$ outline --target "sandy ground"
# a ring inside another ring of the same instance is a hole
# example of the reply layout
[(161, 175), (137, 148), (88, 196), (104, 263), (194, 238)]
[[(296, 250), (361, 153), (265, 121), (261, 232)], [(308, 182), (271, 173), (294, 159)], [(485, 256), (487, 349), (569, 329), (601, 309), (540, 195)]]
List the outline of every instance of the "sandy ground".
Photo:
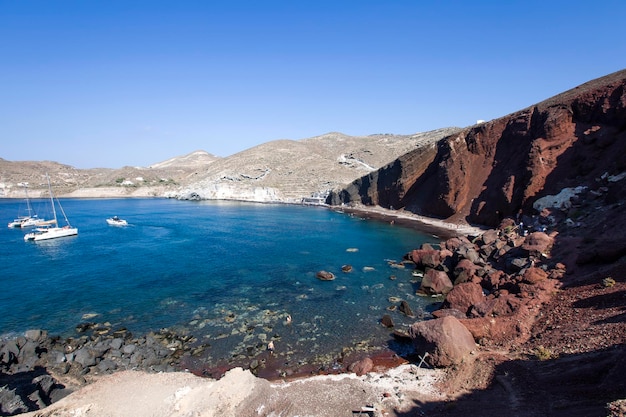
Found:
[(356, 215), (363, 218), (389, 222), (418, 229), (423, 232), (431, 233), (443, 238), (461, 235), (479, 235), (488, 229), (477, 226), (473, 226), (466, 223), (452, 223), (437, 219), (422, 216), (403, 210), (391, 210), (383, 208), (379, 206), (360, 206), (342, 207), (331, 207), (334, 210)]
[(348, 374), (328, 376), (318, 376), (287, 382), (271, 382), (254, 376), (250, 371), (236, 368), (229, 371), (219, 380), (207, 379), (183, 372), (154, 374), (135, 371), (125, 371), (104, 377), (42, 410), (21, 415), (33, 417), (71, 416), (98, 417), (133, 416), (170, 417), (215, 416), (227, 417), (268, 416), (334, 416), (338, 417), (359, 415), (370, 416), (398, 416), (411, 410), (422, 401), (442, 400), (444, 396), (435, 389), (437, 380), (443, 377), (442, 371), (419, 368), (415, 365), (406, 364), (386, 371), (359, 376)]

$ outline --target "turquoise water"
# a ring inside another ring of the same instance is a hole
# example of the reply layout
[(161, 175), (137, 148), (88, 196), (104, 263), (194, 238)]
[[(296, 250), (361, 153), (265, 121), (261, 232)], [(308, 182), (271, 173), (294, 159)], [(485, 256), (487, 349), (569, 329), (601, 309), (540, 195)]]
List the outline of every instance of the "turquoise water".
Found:
[[(415, 311), (434, 309), (434, 301), (413, 295), (418, 285), (409, 270), (391, 266), (390, 261), (401, 261), (402, 255), (424, 242), (435, 241), (432, 236), (382, 222), (366, 221), (319, 207), (228, 202), (195, 202), (160, 199), (81, 199), (60, 201), (73, 226), (79, 229), (79, 236), (43, 242), (24, 242), (22, 229), (7, 229), (6, 224), (17, 216), (24, 202), (16, 200), (0, 200), (0, 216), (5, 222), (0, 230), (0, 245), (2, 252), (2, 290), (0, 294), (0, 334), (12, 334), (33, 328), (41, 328), (63, 336), (73, 335), (76, 324), (86, 321), (106, 322), (140, 333), (167, 327), (190, 333), (211, 346), (207, 353), (206, 361), (220, 361), (240, 355), (273, 339), (277, 348), (302, 358), (336, 353), (344, 347), (385, 345), (390, 332), (377, 324), (384, 313), (390, 313), (399, 327), (414, 321), (387, 309), (398, 302), (393, 297), (407, 300)], [(129, 221), (128, 227), (109, 226), (104, 219), (117, 215)], [(335, 281), (320, 281), (315, 276), (322, 269), (336, 274)], [(45, 201), (34, 201), (33, 205), (41, 217)], [(341, 266), (348, 264), (354, 268), (350, 273), (342, 273)], [(292, 324), (285, 323), (288, 315), (292, 317)]]

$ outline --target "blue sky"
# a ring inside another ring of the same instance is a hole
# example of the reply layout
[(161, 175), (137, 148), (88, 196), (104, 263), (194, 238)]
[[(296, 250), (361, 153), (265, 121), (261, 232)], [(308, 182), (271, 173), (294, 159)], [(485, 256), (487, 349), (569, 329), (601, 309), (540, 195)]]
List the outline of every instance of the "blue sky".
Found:
[(302, 139), (334, 131), (355, 135), (382, 133), (409, 134), (450, 126), (462, 127), (504, 116), (595, 78), (626, 68), (625, 1), (609, 0), (591, 3), (572, 1), (418, 1), (394, 0), (190, 1), (0, 0), (0, 158), (13, 161), (52, 160), (80, 168), (145, 166), (200, 149), (225, 157), (273, 139)]

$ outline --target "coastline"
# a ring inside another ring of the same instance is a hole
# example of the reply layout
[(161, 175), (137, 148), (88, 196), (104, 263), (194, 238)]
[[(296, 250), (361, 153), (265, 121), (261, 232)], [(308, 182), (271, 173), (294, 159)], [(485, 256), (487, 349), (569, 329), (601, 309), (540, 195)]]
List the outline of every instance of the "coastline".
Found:
[(461, 235), (472, 236), (479, 235), (489, 229), (475, 225), (470, 225), (466, 223), (452, 223), (444, 220), (422, 216), (403, 210), (396, 210), (388, 209), (378, 206), (370, 206), (358, 205), (356, 206), (328, 206), (330, 210), (351, 214), (367, 220), (373, 220), (387, 222), (392, 222), (406, 227), (410, 227), (422, 232), (432, 234), (439, 238), (445, 239)]

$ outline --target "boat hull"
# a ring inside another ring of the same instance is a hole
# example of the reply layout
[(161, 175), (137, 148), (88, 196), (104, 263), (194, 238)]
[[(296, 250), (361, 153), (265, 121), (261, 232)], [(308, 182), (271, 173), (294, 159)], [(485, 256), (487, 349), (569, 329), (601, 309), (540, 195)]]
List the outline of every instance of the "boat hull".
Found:
[(62, 228), (51, 228), (39, 230), (35, 232), (29, 233), (24, 236), (24, 241), (41, 241), (64, 237), (73, 236), (78, 234), (78, 229), (70, 227), (64, 227)]
[(109, 225), (118, 226), (127, 226), (128, 224), (126, 220), (122, 220), (106, 219), (106, 220)]

